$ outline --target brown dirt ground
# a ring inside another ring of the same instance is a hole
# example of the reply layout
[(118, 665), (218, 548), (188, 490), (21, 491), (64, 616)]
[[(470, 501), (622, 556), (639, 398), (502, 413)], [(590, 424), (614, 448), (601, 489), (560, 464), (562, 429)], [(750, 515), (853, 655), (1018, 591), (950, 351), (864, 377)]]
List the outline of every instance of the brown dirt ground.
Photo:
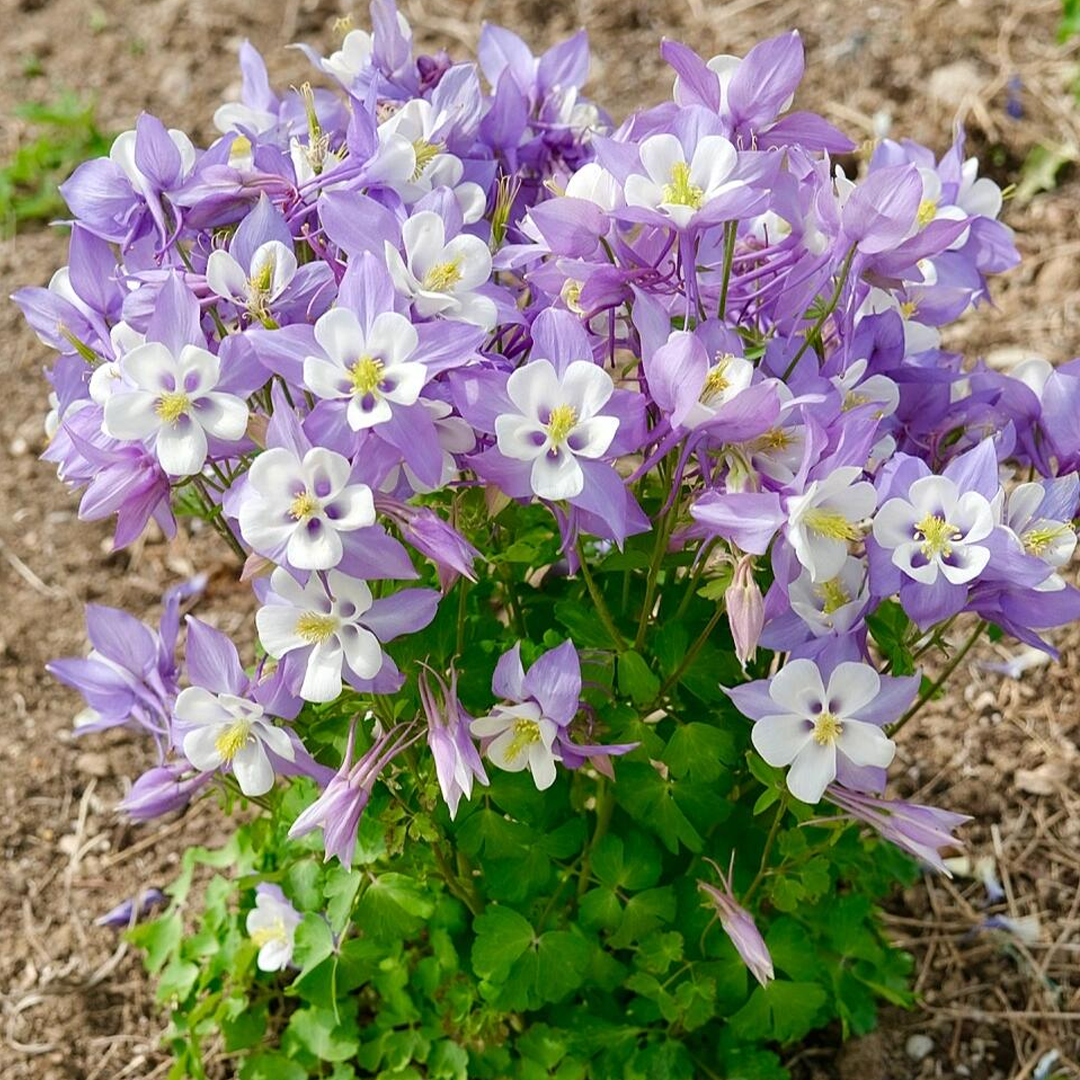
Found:
[[(110, 553), (109, 528), (77, 522), (74, 502), (41, 462), (45, 353), (11, 304), (0, 305), (4, 408), (0, 413), (0, 892), (0, 1079), (99, 1080), (161, 1076), (168, 1064), (157, 1043), (162, 1026), (136, 956), (92, 919), (143, 885), (169, 880), (183, 844), (214, 837), (213, 813), (163, 827), (123, 825), (110, 809), (150, 759), (146, 746), (121, 732), (79, 743), (69, 732), (76, 696), (54, 685), (41, 668), (48, 658), (83, 650), (82, 603), (97, 599), (154, 618), (161, 588), (201, 568), (214, 572), (200, 613), (232, 632), (247, 625), (251, 604), (207, 538), (191, 533), (168, 549), (155, 537), (122, 553)], [(1066, 660), (1009, 680), (978, 665), (1008, 652), (988, 646), (962, 667), (950, 696), (926, 710), (903, 743), (897, 789), (975, 816), (966, 834), (973, 857), (993, 858), (1007, 896), (992, 912), (1039, 918), (1030, 942), (973, 931), (986, 913), (983, 886), (969, 879), (925, 881), (896, 900), (890, 931), (915, 954), (922, 1004), (915, 1013), (886, 1012), (879, 1033), (842, 1047), (837, 1032), (827, 1032), (788, 1059), (806, 1080), (889, 1080), (912, 1076), (1029, 1080), (1047, 1051), (1059, 1051), (1057, 1075), (1080, 1075), (1080, 796), (1080, 632), (1062, 640)], [(1080, 114), (1069, 94), (1080, 51), (1055, 45), (1057, 0), (910, 0), (889, 4), (843, 0), (578, 0), (403, 0), (422, 45), (468, 54), (483, 19), (504, 22), (542, 46), (582, 24), (590, 27), (596, 59), (591, 89), (618, 113), (666, 96), (670, 80), (655, 48), (663, 33), (686, 40), (703, 52), (742, 52), (756, 40), (798, 25), (807, 44), (808, 72), (799, 101), (866, 138), (886, 115), (894, 131), (943, 150), (957, 118), (999, 182), (1013, 182), (1029, 149), (1043, 141), (1080, 143)], [(67, 86), (94, 97), (103, 130), (121, 131), (143, 107), (205, 139), (213, 106), (237, 88), (234, 48), (245, 35), (264, 51), (279, 86), (308, 77), (304, 62), (281, 47), (290, 40), (330, 41), (333, 20), (349, 10), (345, 0), (295, 0), (258, 4), (235, 0), (0, 0), (0, 155), (6, 157), (22, 135), (10, 107)], [(1005, 211), (1027, 260), (996, 288), (997, 306), (951, 331), (954, 347), (997, 361), (1037, 352), (1059, 362), (1080, 354), (1080, 184), (1073, 175), (1053, 191)], [(46, 280), (64, 256), (64, 238), (34, 230), (0, 247), (0, 293)], [(932, 1047), (918, 1065), (904, 1050), (911, 1034), (928, 1035)], [(21, 73), (26, 56), (39, 58), (44, 75), (28, 82)], [(1021, 120), (1005, 114), (1010, 82), (1024, 107)]]

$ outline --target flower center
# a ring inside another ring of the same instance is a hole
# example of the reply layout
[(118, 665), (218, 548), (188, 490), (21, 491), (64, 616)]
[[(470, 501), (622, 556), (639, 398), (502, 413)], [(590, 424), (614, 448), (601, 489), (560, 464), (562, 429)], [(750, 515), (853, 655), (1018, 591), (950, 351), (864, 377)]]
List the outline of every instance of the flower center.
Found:
[(870, 402), (870, 397), (864, 394), (853, 391), (849, 391), (845, 397), (842, 406), (842, 411), (849, 411), (855, 408)]
[(559, 446), (565, 441), (577, 423), (577, 415), (575, 410), (571, 405), (561, 404), (552, 409), (547, 426), (547, 432), (552, 445)]
[(843, 606), (850, 602), (851, 598), (840, 579), (836, 577), (817, 586), (816, 591), (823, 601), (822, 613), (828, 615), (833, 613)]
[(383, 361), (372, 356), (364, 356), (356, 361), (350, 370), (350, 378), (354, 394), (365, 396), (373, 394), (382, 382), (384, 367)]
[(164, 392), (158, 399), (155, 408), (156, 413), (163, 422), (175, 424), (181, 417), (186, 415), (191, 410), (191, 401), (188, 395), (182, 391)]
[(812, 508), (805, 513), (804, 520), (807, 528), (829, 539), (841, 541), (854, 541), (861, 537), (861, 531), (838, 512), (819, 508)]
[(215, 741), (215, 747), (225, 764), (231, 763), (235, 756), (251, 739), (251, 720), (244, 718), (237, 720), (218, 735)]
[(289, 513), (292, 518), (297, 521), (305, 521), (313, 517), (321, 508), (319, 501), (309, 492), (305, 490), (295, 496), (290, 506)]
[(937, 212), (938, 205), (936, 200), (925, 199), (920, 202), (917, 212), (916, 220), (919, 228), (923, 228), (933, 221)]
[(296, 634), (303, 640), (311, 644), (319, 644), (329, 639), (339, 629), (339, 621), (334, 615), (326, 615), (315, 612), (304, 612), (297, 621), (296, 628)]
[(716, 398), (721, 396), (729, 389), (731, 384), (727, 376), (727, 369), (735, 357), (731, 354), (725, 354), (718, 357), (716, 363), (708, 371), (699, 400), (703, 404), (707, 404)]
[(507, 749), (505, 756), (508, 761), (512, 761), (518, 758), (520, 754), (526, 751), (528, 747), (541, 741), (539, 724), (535, 720), (525, 719), (517, 719), (513, 727), (514, 737)]
[(669, 183), (662, 188), (662, 201), (670, 205), (685, 206), (694, 209), (700, 208), (703, 202), (704, 194), (703, 189), (690, 182), (690, 166), (685, 162), (677, 162), (672, 166)]
[(918, 301), (914, 300), (911, 300), (900, 303), (899, 307), (899, 311), (902, 317), (909, 320), (913, 318), (917, 311), (918, 307)]
[(915, 539), (922, 539), (921, 549), (924, 556), (928, 559), (936, 557), (948, 558), (952, 553), (952, 543), (960, 538), (961, 534), (958, 528), (941, 517), (929, 513), (915, 525)]
[(412, 144), (415, 156), (415, 167), (411, 178), (412, 182), (418, 181), (427, 167), (437, 155), (443, 152), (444, 146), (440, 143), (431, 143), (421, 138), (416, 140)]
[(835, 742), (843, 732), (843, 725), (839, 717), (830, 712), (826, 711), (820, 714), (814, 722), (813, 740), (820, 745), (827, 746)]
[(1068, 531), (1068, 526), (1056, 523), (1040, 523), (1023, 534), (1021, 539), (1025, 549), (1032, 555), (1039, 557), (1043, 556), (1057, 539)]
[(583, 288), (583, 282), (568, 278), (564, 283), (560, 291), (561, 297), (569, 310), (575, 314), (582, 315), (585, 311), (580, 302), (581, 293)]
[(755, 442), (755, 449), (762, 451), (775, 451), (787, 449), (793, 440), (784, 428), (773, 428), (761, 435)]
[(461, 279), (460, 260), (451, 260), (434, 265), (427, 273), (422, 282), (422, 286), (426, 291), (441, 292), (449, 292)]
[(273, 263), (268, 261), (260, 269), (257, 273), (250, 278), (248, 283), (249, 291), (248, 309), (253, 313), (263, 312), (266, 308), (271, 287), (273, 272)]
[(260, 948), (272, 942), (279, 942), (284, 943), (289, 939), (282, 917), (277, 917), (272, 925), (258, 928), (252, 932), (250, 936), (251, 940), (256, 947)]

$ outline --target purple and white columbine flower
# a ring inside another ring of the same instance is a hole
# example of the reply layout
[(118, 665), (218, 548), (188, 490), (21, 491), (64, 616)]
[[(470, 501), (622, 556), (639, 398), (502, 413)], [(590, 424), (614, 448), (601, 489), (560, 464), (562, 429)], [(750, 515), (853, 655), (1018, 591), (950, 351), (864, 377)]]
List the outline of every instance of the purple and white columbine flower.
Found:
[(247, 265), (242, 265), (230, 251), (215, 249), (209, 256), (206, 269), (207, 286), (217, 295), (245, 309), (254, 317), (268, 320), (271, 307), (293, 280), (298, 267), (297, 259), (292, 249), (279, 240), (269, 240), (255, 249)]
[(497, 311), (494, 300), (476, 290), (489, 282), (492, 265), (490, 249), (480, 238), (463, 232), (447, 241), (445, 221), (437, 212), (424, 210), (410, 217), (401, 228), (405, 257), (387, 240), (384, 248), (386, 262), (397, 292), (409, 299), (418, 315), (425, 318), (438, 316), (475, 325), (489, 331), (496, 325)]
[(768, 764), (778, 767), (790, 766), (786, 785), (796, 798), (811, 805), (819, 802), (826, 788), (836, 780), (860, 787), (867, 781), (858, 770), (882, 770), (892, 762), (896, 747), (881, 728), (883, 724), (896, 720), (917, 692), (918, 678), (896, 679), (882, 676), (866, 663), (843, 661), (827, 672), (827, 685), (818, 662), (803, 658), (789, 661), (774, 677), (726, 690), (739, 709), (756, 721), (751, 735), (754, 746)]
[(215, 390), (221, 380), (219, 357), (195, 345), (185, 345), (177, 355), (161, 342), (149, 341), (127, 353), (120, 362), (126, 384), (114, 390), (104, 405), (104, 426), (106, 434), (118, 439), (153, 441), (156, 455), (166, 474), (179, 477), (192, 475), (201, 471), (208, 452), (208, 435), (227, 441), (242, 439), (248, 422), (248, 407), (242, 398)]
[(368, 751), (354, 764), (353, 760), (356, 726), (355, 720), (350, 728), (345, 754), (339, 770), (330, 779), (319, 796), (295, 820), (288, 834), (290, 839), (297, 839), (317, 829), (323, 830), (324, 862), (336, 856), (346, 869), (350, 869), (355, 850), (360, 819), (369, 801), (375, 784), (382, 770), (395, 756), (415, 743), (423, 733), (415, 723), (401, 724), (378, 736)]
[(301, 923), (302, 917), (285, 895), (279, 886), (262, 882), (256, 889), (256, 905), (248, 914), (246, 920), (246, 930), (254, 945), (258, 948), (257, 965), (259, 970), (267, 972), (281, 971), (291, 964), (297, 926)]
[(1068, 566), (1077, 547), (1077, 534), (1072, 522), (1080, 486), (1077, 475), (1073, 474), (1044, 481), (1020, 484), (1008, 495), (1002, 515), (1002, 523), (1026, 554), (1039, 558), (1052, 569), (1045, 581), (1033, 586), (1039, 592), (1057, 592), (1066, 588), (1067, 583), (1058, 571)]
[(812, 582), (817, 583), (833, 579), (840, 573), (849, 554), (849, 543), (862, 537), (859, 524), (873, 513), (877, 499), (874, 485), (860, 478), (863, 470), (856, 466), (843, 466), (833, 469), (825, 478), (812, 481), (803, 494), (790, 497), (787, 501), (788, 520), (786, 533), (799, 561), (808, 570)]
[(721, 883), (720, 888), (708, 882), (699, 880), (697, 884), (698, 890), (706, 896), (720, 923), (741, 958), (760, 985), (765, 986), (775, 977), (773, 963), (767, 946), (750, 913), (737, 902), (732, 886), (730, 868), (727, 878), (714, 861), (707, 859), (716, 871)]
[(303, 570), (326, 570), (337, 566), (343, 555), (341, 534), (374, 525), (375, 519), (373, 496), (368, 484), (348, 482), (353, 468), (347, 458), (324, 447), (312, 447), (300, 458), (291, 450), (283, 446), (268, 449), (257, 457), (248, 474), (250, 494), (241, 505), (239, 516), (241, 534), (254, 550), (272, 559), (284, 554), (291, 566)]
[(541, 655), (525, 673), (520, 660), (520, 641), (499, 659), (492, 681), (493, 692), (504, 700), (487, 716), (474, 720), (470, 726), (471, 733), (484, 739), (484, 755), (498, 767), (513, 773), (529, 769), (538, 790), (546, 790), (556, 779), (555, 763), (559, 756), (558, 737), (568, 726), (580, 707), (581, 676), (579, 660), (572, 642), (568, 641)]
[(290, 683), (305, 701), (330, 702), (341, 693), (343, 676), (357, 689), (387, 692), (400, 686), (400, 676), (392, 661), (382, 651), (381, 643), (425, 627), (435, 615), (439, 594), (427, 589), (408, 589), (375, 601), (367, 583), (333, 570), (324, 575), (312, 574), (303, 586), (280, 566), (272, 573), (265, 602), (255, 615), (259, 638), (270, 655), (287, 663)]
[(427, 740), (433, 756), (440, 789), (453, 821), (461, 798), (471, 799), (474, 778), (486, 786), (489, 782), (479, 754), (469, 732), (472, 719), (465, 711), (457, 697), (457, 672), (451, 667), (450, 686), (435, 672), (430, 673), (438, 690), (433, 691), (426, 673), (422, 671), (419, 677), (419, 690), (427, 722)]
[(366, 333), (353, 312), (337, 307), (320, 317), (315, 326), (315, 337), (327, 357), (306, 356), (303, 363), (305, 385), (320, 399), (348, 402), (346, 416), (349, 427), (356, 432), (389, 421), (393, 414), (392, 405), (409, 406), (415, 404), (429, 375), (424, 363), (410, 359), (417, 347), (418, 335), (412, 323), (402, 315), (389, 311), (376, 315)]
[(599, 414), (615, 389), (611, 377), (591, 361), (577, 360), (568, 365), (561, 378), (548, 359), (534, 359), (510, 375), (505, 390), (520, 413), (499, 415), (495, 425), (499, 451), (507, 457), (531, 463), (531, 485), (536, 496), (554, 501), (576, 497), (585, 486), (585, 477), (577, 458), (598, 459), (606, 453), (619, 429), (618, 417)]

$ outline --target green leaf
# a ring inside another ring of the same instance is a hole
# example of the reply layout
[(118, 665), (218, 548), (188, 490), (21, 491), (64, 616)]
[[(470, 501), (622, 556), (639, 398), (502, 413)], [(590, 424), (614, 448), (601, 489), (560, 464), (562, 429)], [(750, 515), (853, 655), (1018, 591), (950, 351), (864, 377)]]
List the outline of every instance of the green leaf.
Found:
[(356, 920), (366, 933), (379, 937), (402, 937), (415, 932), (432, 913), (434, 909), (433, 901), (416, 880), (400, 873), (387, 872), (382, 874), (369, 885), (357, 903)]
[(673, 781), (664, 778), (654, 766), (646, 763), (626, 761), (620, 764), (619, 781), (615, 788), (617, 800), (635, 821), (654, 832), (672, 853), (678, 853), (680, 843), (695, 853), (702, 849), (702, 838), (677, 803)]
[(293, 960), (301, 969), (297, 979), (302, 978), (334, 952), (333, 934), (325, 918), (314, 912), (310, 912), (305, 915), (303, 920), (296, 928)]
[(137, 926), (127, 932), (127, 939), (137, 947), (146, 951), (145, 967), (152, 974), (159, 971), (178, 948), (183, 935), (183, 925), (179, 911), (171, 910), (160, 917)]
[(308, 1070), (300, 1063), (279, 1053), (262, 1052), (243, 1059), (238, 1072), (238, 1080), (308, 1080)]
[(648, 705), (656, 699), (661, 685), (659, 678), (652, 672), (646, 662), (639, 653), (631, 650), (620, 654), (618, 658), (618, 684), (620, 692), (629, 697), (638, 706)]
[(617, 928), (622, 918), (622, 905), (613, 889), (603, 886), (588, 891), (581, 898), (578, 909), (582, 925), (590, 929), (601, 929), (612, 931)]
[(623, 948), (673, 919), (676, 911), (676, 902), (673, 887), (669, 885), (637, 893), (628, 900), (618, 931), (610, 939), (609, 944), (615, 948)]
[(736, 759), (736, 742), (734, 736), (728, 731), (712, 725), (692, 721), (677, 728), (669, 742), (662, 758), (677, 778), (687, 777), (696, 782), (710, 782), (716, 780)]
[(334, 933), (340, 934), (349, 920), (362, 878), (361, 872), (357, 870), (349, 870), (337, 863), (328, 873), (325, 886), (326, 908), (327, 917)]
[(312, 1007), (299, 1009), (292, 1014), (285, 1035), (287, 1042), (294, 1042), (318, 1059), (331, 1062), (346, 1061), (353, 1057), (359, 1049), (358, 1026), (355, 1018), (344, 1015), (339, 1023), (332, 1010)]
[(475, 936), (472, 948), (472, 966), (476, 974), (482, 978), (497, 982), (505, 981), (514, 963), (534, 941), (533, 927), (524, 917), (511, 909), (502, 907), (490, 907), (487, 911), (475, 918), (473, 924)]
[(613, 889), (623, 889), (634, 891), (655, 886), (661, 874), (661, 856), (656, 844), (646, 836), (634, 830), (629, 833), (625, 840), (611, 833), (605, 834), (593, 848), (592, 857), (592, 870), (598, 880)]
[(739, 1038), (747, 1040), (785, 1043), (804, 1037), (814, 1026), (819, 1013), (828, 1000), (827, 992), (819, 984), (807, 982), (791, 982), (777, 979), (763, 987), (757, 986), (746, 1004), (730, 1020), (733, 1031)]
[(914, 671), (914, 663), (906, 643), (912, 627), (910, 620), (898, 602), (891, 600), (885, 600), (865, 619), (876, 644), (891, 663), (891, 673), (895, 675), (911, 675)]
[(550, 931), (543, 934), (517, 958), (499, 994), (498, 1000), (503, 1006), (516, 1010), (535, 1009), (546, 1003), (558, 1002), (583, 984), (593, 949), (592, 944), (578, 933), (570, 931)]

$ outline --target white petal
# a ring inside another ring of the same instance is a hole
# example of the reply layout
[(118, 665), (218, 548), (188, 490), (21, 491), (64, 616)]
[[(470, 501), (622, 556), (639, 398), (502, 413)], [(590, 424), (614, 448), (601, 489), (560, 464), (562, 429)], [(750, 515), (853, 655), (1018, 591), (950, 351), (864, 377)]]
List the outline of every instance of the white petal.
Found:
[(346, 487), (324, 505), (324, 514), (336, 531), (350, 531), (372, 525), (376, 517), (371, 489), (365, 484), (355, 484)]
[(827, 786), (836, 778), (836, 751), (834, 745), (822, 745), (811, 739), (807, 742), (794, 761), (787, 775), (787, 785), (792, 794), (801, 801), (810, 805), (814, 805), (819, 802)]
[(547, 433), (539, 423), (521, 416), (503, 415), (496, 418), (495, 424), (498, 448), (503, 455), (517, 460), (532, 461), (543, 453), (547, 442)]
[(335, 602), (335, 611), (342, 619), (351, 619), (366, 612), (372, 605), (373, 599), (370, 588), (364, 580), (347, 575), (338, 571), (331, 571), (328, 575), (328, 583)]
[(315, 646), (308, 660), (305, 676), (300, 691), (300, 696), (305, 700), (315, 702), (326, 702), (334, 700), (342, 691), (341, 675), (343, 655), (341, 647), (336, 638), (332, 638)]
[(104, 430), (111, 437), (123, 440), (134, 440), (146, 438), (160, 427), (161, 421), (156, 412), (157, 397), (155, 393), (142, 390), (132, 391), (119, 390), (111, 395), (104, 406)]
[(222, 761), (222, 757), (216, 746), (216, 741), (223, 728), (212, 725), (197, 728), (187, 733), (183, 740), (183, 753), (192, 766), (201, 772), (209, 772), (219, 767)]
[(263, 744), (257, 739), (250, 739), (235, 755), (232, 762), (232, 769), (242, 791), (245, 795), (257, 797), (266, 793), (274, 786), (274, 772)]
[(953, 545), (951, 558), (940, 560), (941, 571), (950, 583), (961, 585), (970, 582), (980, 575), (988, 564), (990, 556), (990, 550), (980, 545)]
[(268, 263), (271, 269), (269, 296), (271, 300), (278, 297), (295, 275), (297, 268), (297, 260), (293, 251), (280, 241), (273, 240), (260, 245), (252, 255), (250, 279), (257, 279)]
[(936, 582), (939, 571), (939, 563), (937, 559), (932, 559), (928, 561), (922, 551), (922, 543), (917, 541), (910, 541), (897, 546), (893, 552), (891, 562), (912, 579), (924, 584), (932, 584)]
[(157, 457), (164, 471), (171, 476), (187, 476), (197, 474), (202, 468), (207, 456), (207, 441), (205, 433), (200, 424), (187, 417), (182, 417), (181, 422), (163, 425), (158, 432), (156, 446)]
[(246, 303), (249, 289), (247, 276), (237, 260), (228, 252), (222, 249), (218, 249), (211, 252), (206, 264), (206, 280), (209, 287), (216, 295), (240, 303)]
[(942, 476), (925, 476), (914, 482), (909, 489), (908, 498), (920, 513), (920, 518), (928, 513), (942, 517), (949, 522), (957, 504), (959, 495), (956, 484), (949, 478)]
[(368, 395), (354, 395), (350, 401), (346, 413), (348, 423), (351, 429), (355, 431), (365, 430), (386, 422), (392, 419), (393, 413), (389, 403), (383, 397), (375, 397)]
[(701, 138), (693, 154), (690, 169), (690, 182), (702, 189), (707, 200), (727, 179), (737, 164), (737, 153), (730, 141), (722, 136), (714, 135)]
[(915, 534), (915, 525), (920, 519), (918, 512), (912, 504), (901, 498), (894, 498), (889, 500), (878, 510), (873, 523), (873, 534), (878, 543), (887, 550), (912, 542)]
[(183, 390), (191, 397), (195, 397), (214, 389), (220, 380), (220, 359), (206, 349), (189, 344), (184, 346), (176, 360), (179, 388)]
[(352, 391), (351, 381), (344, 367), (338, 362), (308, 355), (303, 361), (303, 380), (306, 387), (318, 397), (331, 400), (349, 396)]
[(404, 362), (412, 355), (418, 345), (418, 334), (412, 323), (403, 316), (395, 312), (382, 312), (372, 321), (367, 338), (367, 350), (371, 355), (382, 359), (389, 366)]
[(575, 408), (579, 419), (584, 420), (596, 415), (610, 398), (614, 388), (611, 377), (603, 368), (589, 360), (581, 359), (572, 362), (567, 368), (562, 378), (562, 391), (564, 400)]
[(330, 358), (347, 367), (366, 353), (366, 343), (362, 330), (356, 317), (351, 311), (343, 308), (334, 308), (322, 315), (315, 324), (314, 333), (317, 341)]
[(303, 459), (302, 468), (307, 490), (321, 500), (332, 498), (346, 486), (351, 472), (351, 464), (345, 456), (329, 449), (317, 446), (307, 451)]
[[(491, 762), (503, 770), (513, 772), (519, 772), (528, 767), (530, 758), (512, 726), (497, 736), (487, 749), (487, 756)], [(516, 751), (512, 757), (508, 757), (508, 752), (512, 749)]]
[(272, 604), (261, 607), (256, 614), (256, 623), (259, 639), (268, 654), (276, 659), (280, 659), (291, 651), (309, 644), (295, 632), (300, 613), (297, 609), (286, 605)]
[(815, 715), (814, 708), (822, 704), (825, 698), (825, 690), (818, 667), (814, 662), (808, 659), (795, 659), (786, 664), (769, 683), (769, 693), (771, 698), (786, 711), (797, 716), (811, 718)]
[(654, 209), (660, 204), (662, 197), (662, 188), (644, 176), (637, 174), (632, 174), (625, 180), (625, 200), (628, 206), (639, 206)]
[(551, 362), (546, 359), (536, 359), (515, 370), (507, 380), (506, 391), (511, 400), (521, 411), (524, 416), (536, 419), (552, 410), (563, 400), (558, 378)]
[(295, 760), (295, 747), (286, 730), (269, 723), (259, 722), (254, 726), (254, 734), (263, 742), (278, 756), (290, 762)]
[(370, 679), (377, 675), (383, 664), (383, 655), (379, 641), (371, 631), (361, 626), (350, 623), (342, 627), (337, 636), (341, 644), (348, 666), (362, 679)]
[(402, 236), (407, 258), (408, 269), (418, 280), (422, 280), (432, 267), (443, 260), (443, 253), (445, 245), (445, 227), (442, 218), (433, 211), (422, 211), (407, 219), (402, 227)]
[(176, 700), (174, 710), (176, 717), (184, 722), (202, 725), (214, 725), (230, 722), (231, 716), (218, 699), (216, 695), (202, 687), (191, 686), (181, 691)]
[(312, 518), (293, 531), (289, 539), (286, 550), (288, 561), (294, 568), (302, 570), (325, 570), (336, 566), (341, 560), (343, 553), (342, 541), (337, 531), (320, 518)]
[(492, 261), (491, 252), (487, 243), (470, 234), (463, 233), (457, 236), (446, 245), (441, 261), (457, 262), (460, 277), (454, 288), (454, 292), (468, 292), (487, 282), (491, 275)]
[[(670, 183), (674, 166), (685, 162), (685, 156), (681, 143), (675, 135), (668, 133), (662, 133), (646, 138), (639, 147), (640, 158), (647, 174), (655, 184), (661, 186)], [(629, 202), (629, 187), (626, 195)]]
[(548, 789), (555, 781), (557, 775), (555, 761), (550, 749), (546, 748), (541, 744), (535, 744), (530, 747), (528, 758), (530, 768), (536, 788), (541, 791)]
[(551, 449), (534, 460), (531, 472), (531, 486), (538, 497), (554, 501), (576, 497), (584, 489), (584, 474), (574, 455), (564, 447), (559, 449)]
[(837, 740), (837, 749), (856, 766), (870, 766), (884, 768), (891, 763), (895, 754), (896, 746), (879, 726), (861, 721), (846, 719), (843, 723), (841, 733)]
[(845, 718), (856, 714), (877, 697), (881, 688), (881, 681), (877, 672), (867, 664), (848, 661), (838, 664), (830, 677), (826, 695), (828, 711), (839, 717)]
[(402, 362), (386, 368), (380, 390), (387, 400), (406, 406), (415, 404), (428, 378), (428, 371), (424, 364), (417, 362)]
[(234, 395), (220, 392), (211, 392), (197, 399), (194, 403), (193, 415), (204, 429), (217, 438), (227, 441), (236, 441), (242, 438), (246, 430), (249, 412), (247, 405), (242, 399)]
[(305, 479), (300, 461), (291, 451), (283, 447), (273, 447), (258, 455), (251, 467), (248, 474), (249, 481), (254, 490), (272, 501), (285, 505), (304, 487)]
[(754, 747), (769, 765), (780, 767), (789, 765), (807, 742), (812, 737), (813, 727), (810, 721), (794, 715), (776, 715), (764, 717), (755, 723), (751, 732), (751, 736)]
[(576, 425), (569, 434), (567, 444), (574, 454), (587, 458), (599, 458), (607, 451), (619, 429), (619, 419), (613, 416), (595, 416)]

